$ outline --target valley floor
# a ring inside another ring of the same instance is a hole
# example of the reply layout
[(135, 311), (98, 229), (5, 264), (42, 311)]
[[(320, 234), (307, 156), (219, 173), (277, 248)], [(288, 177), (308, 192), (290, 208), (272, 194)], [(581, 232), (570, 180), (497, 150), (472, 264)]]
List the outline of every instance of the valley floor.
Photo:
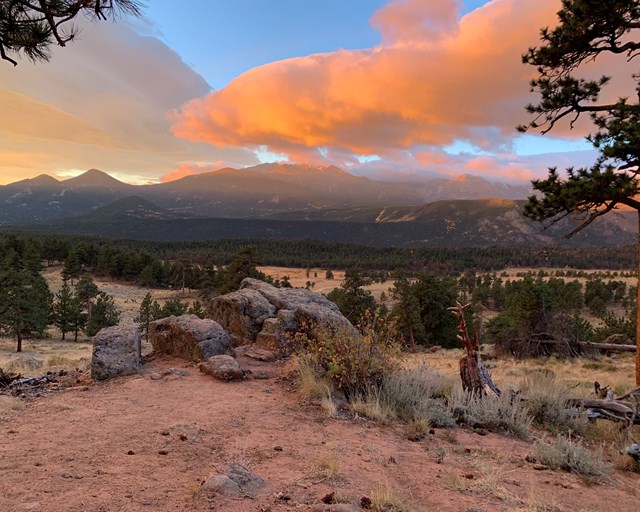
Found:
[[(383, 426), (345, 414), (343, 419), (328, 418), (319, 407), (302, 402), (289, 379), (278, 377), (285, 369), (277, 363), (267, 368), (275, 378), (234, 383), (217, 382), (201, 374), (191, 363), (163, 356), (144, 365), (142, 374), (93, 385), (84, 376), (70, 388), (23, 400), (0, 394), (0, 511), (94, 512), (139, 511), (248, 511), (325, 510), (320, 500), (329, 493), (358, 505), (362, 496), (405, 502), (405, 508), (387, 509), (411, 511), (567, 511), (638, 510), (639, 475), (617, 472), (602, 485), (588, 486), (576, 475), (550, 471), (536, 471), (525, 459), (533, 443), (490, 434), (481, 435), (462, 429), (437, 429), (421, 442), (410, 442), (401, 425)], [(269, 483), (268, 489), (254, 498), (234, 499), (220, 497), (201, 490), (201, 482), (233, 461), (242, 464)], [(187, 370), (188, 375), (170, 374), (171, 369)]]

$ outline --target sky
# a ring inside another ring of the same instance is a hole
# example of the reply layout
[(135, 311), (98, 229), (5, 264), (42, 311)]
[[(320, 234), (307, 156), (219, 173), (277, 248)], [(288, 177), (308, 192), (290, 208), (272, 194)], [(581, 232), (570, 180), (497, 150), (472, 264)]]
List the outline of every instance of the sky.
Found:
[[(80, 19), (80, 40), (64, 48), (55, 48), (51, 62), (34, 64), (22, 59), (16, 68), (0, 61), (0, 101), (3, 107), (0, 129), (0, 185), (44, 173), (63, 179), (96, 167), (128, 183), (162, 182), (227, 166), (239, 168), (269, 161), (338, 166), (352, 173), (379, 179), (417, 179), (430, 176), (456, 176), (467, 173), (495, 180), (522, 181), (544, 176), (547, 168), (589, 165), (595, 154), (583, 139), (590, 126), (586, 123), (571, 131), (563, 125), (549, 135), (517, 134), (515, 126), (529, 121), (523, 106), (535, 99), (527, 85), (536, 70), (521, 63), (521, 54), (539, 41), (539, 28), (556, 24), (560, 0), (306, 0), (234, 0), (192, 0), (185, 2), (149, 0), (143, 18), (94, 23)], [(611, 60), (591, 64), (586, 74), (620, 74), (622, 62)], [(613, 84), (613, 94), (625, 94), (628, 83)]]

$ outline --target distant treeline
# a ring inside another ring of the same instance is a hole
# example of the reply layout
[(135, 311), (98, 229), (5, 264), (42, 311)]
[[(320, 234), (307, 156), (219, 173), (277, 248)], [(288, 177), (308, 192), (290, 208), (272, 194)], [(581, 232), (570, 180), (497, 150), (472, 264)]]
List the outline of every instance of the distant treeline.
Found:
[(115, 251), (120, 254), (129, 253), (128, 260), (134, 252), (143, 260), (148, 256), (164, 261), (181, 261), (202, 265), (227, 265), (239, 250), (249, 245), (256, 246), (259, 264), (294, 267), (319, 267), (331, 269), (344, 269), (358, 267), (364, 270), (391, 270), (400, 269), (450, 274), (463, 272), (467, 270), (486, 271), (495, 271), (510, 267), (568, 267), (577, 269), (596, 268), (615, 270), (630, 270), (636, 268), (637, 254), (635, 246), (591, 248), (543, 248), (519, 247), (453, 248), (449, 247), (431, 248), (378, 248), (349, 244), (332, 243), (312, 240), (254, 239), (231, 239), (200, 242), (168, 242), (125, 240), (59, 235), (10, 232), (0, 232), (0, 242), (11, 236), (31, 241), (45, 261), (64, 261), (72, 248), (77, 248), (77, 252), (91, 258), (108, 250), (112, 259)]

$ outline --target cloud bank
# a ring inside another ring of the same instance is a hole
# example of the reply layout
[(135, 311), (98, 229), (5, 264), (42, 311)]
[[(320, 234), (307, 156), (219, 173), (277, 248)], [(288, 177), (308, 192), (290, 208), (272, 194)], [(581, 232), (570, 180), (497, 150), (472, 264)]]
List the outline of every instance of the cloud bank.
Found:
[[(495, 0), (459, 19), (457, 1), (393, 0), (373, 15), (371, 22), (381, 32), (382, 42), (374, 48), (363, 50), (345, 50), (296, 58), (272, 63), (247, 71), (222, 89), (186, 103), (173, 117), (173, 131), (179, 138), (207, 143), (219, 148), (266, 147), (272, 152), (286, 154), (293, 161), (313, 162), (330, 160), (341, 165), (355, 165), (357, 155), (377, 155), (390, 165), (409, 158), (415, 166), (429, 166), (428, 153), (452, 160), (437, 149), (461, 140), (488, 152), (507, 154), (511, 152), (515, 126), (527, 120), (524, 105), (531, 100), (528, 85), (534, 69), (521, 63), (521, 53), (538, 41), (540, 27), (554, 25), (561, 0)], [(532, 171), (522, 162), (516, 162), (500, 172), (514, 178), (531, 178)], [(488, 173), (492, 167), (486, 159), (465, 162), (466, 170)], [(497, 166), (505, 159), (492, 158)]]

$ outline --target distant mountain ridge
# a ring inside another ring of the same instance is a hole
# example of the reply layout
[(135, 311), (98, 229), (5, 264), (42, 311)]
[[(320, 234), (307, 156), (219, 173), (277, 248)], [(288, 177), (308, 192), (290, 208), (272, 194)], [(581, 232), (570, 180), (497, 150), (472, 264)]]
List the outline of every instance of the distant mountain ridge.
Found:
[(530, 191), (528, 187), (491, 182), (480, 177), (467, 175), (449, 180), (440, 178), (418, 183), (379, 181), (351, 174), (335, 166), (320, 167), (286, 164), (262, 164), (244, 169), (226, 168), (189, 176), (170, 182), (145, 185), (132, 185), (124, 183), (97, 169), (92, 169), (74, 178), (59, 180), (45, 174), (0, 187), (0, 226), (15, 225), (86, 215), (99, 208), (129, 196), (138, 196), (167, 211), (183, 217), (195, 216), (214, 217), (259, 218), (298, 212), (313, 212), (334, 208), (415, 206), (442, 199), (476, 199), (488, 197), (501, 197), (509, 199), (523, 199)]
[(618, 212), (599, 219), (591, 229), (578, 234), (568, 242), (563, 240), (563, 235), (572, 230), (576, 222), (569, 219), (544, 231), (539, 224), (522, 216), (521, 211), (524, 202), (500, 199), (476, 200), (444, 200), (417, 207), (401, 207), (378, 209), (372, 207), (316, 212), (316, 218), (303, 218), (300, 211), (285, 218), (256, 219), (220, 218), (185, 218), (160, 208), (144, 199), (135, 196), (122, 199), (82, 216), (22, 226), (21, 229), (60, 233), (146, 240), (191, 241), (233, 238), (258, 239), (313, 239), (331, 242), (352, 243), (380, 247), (425, 247), (552, 246), (559, 244), (576, 247), (611, 246), (633, 243), (637, 220), (634, 212)]

